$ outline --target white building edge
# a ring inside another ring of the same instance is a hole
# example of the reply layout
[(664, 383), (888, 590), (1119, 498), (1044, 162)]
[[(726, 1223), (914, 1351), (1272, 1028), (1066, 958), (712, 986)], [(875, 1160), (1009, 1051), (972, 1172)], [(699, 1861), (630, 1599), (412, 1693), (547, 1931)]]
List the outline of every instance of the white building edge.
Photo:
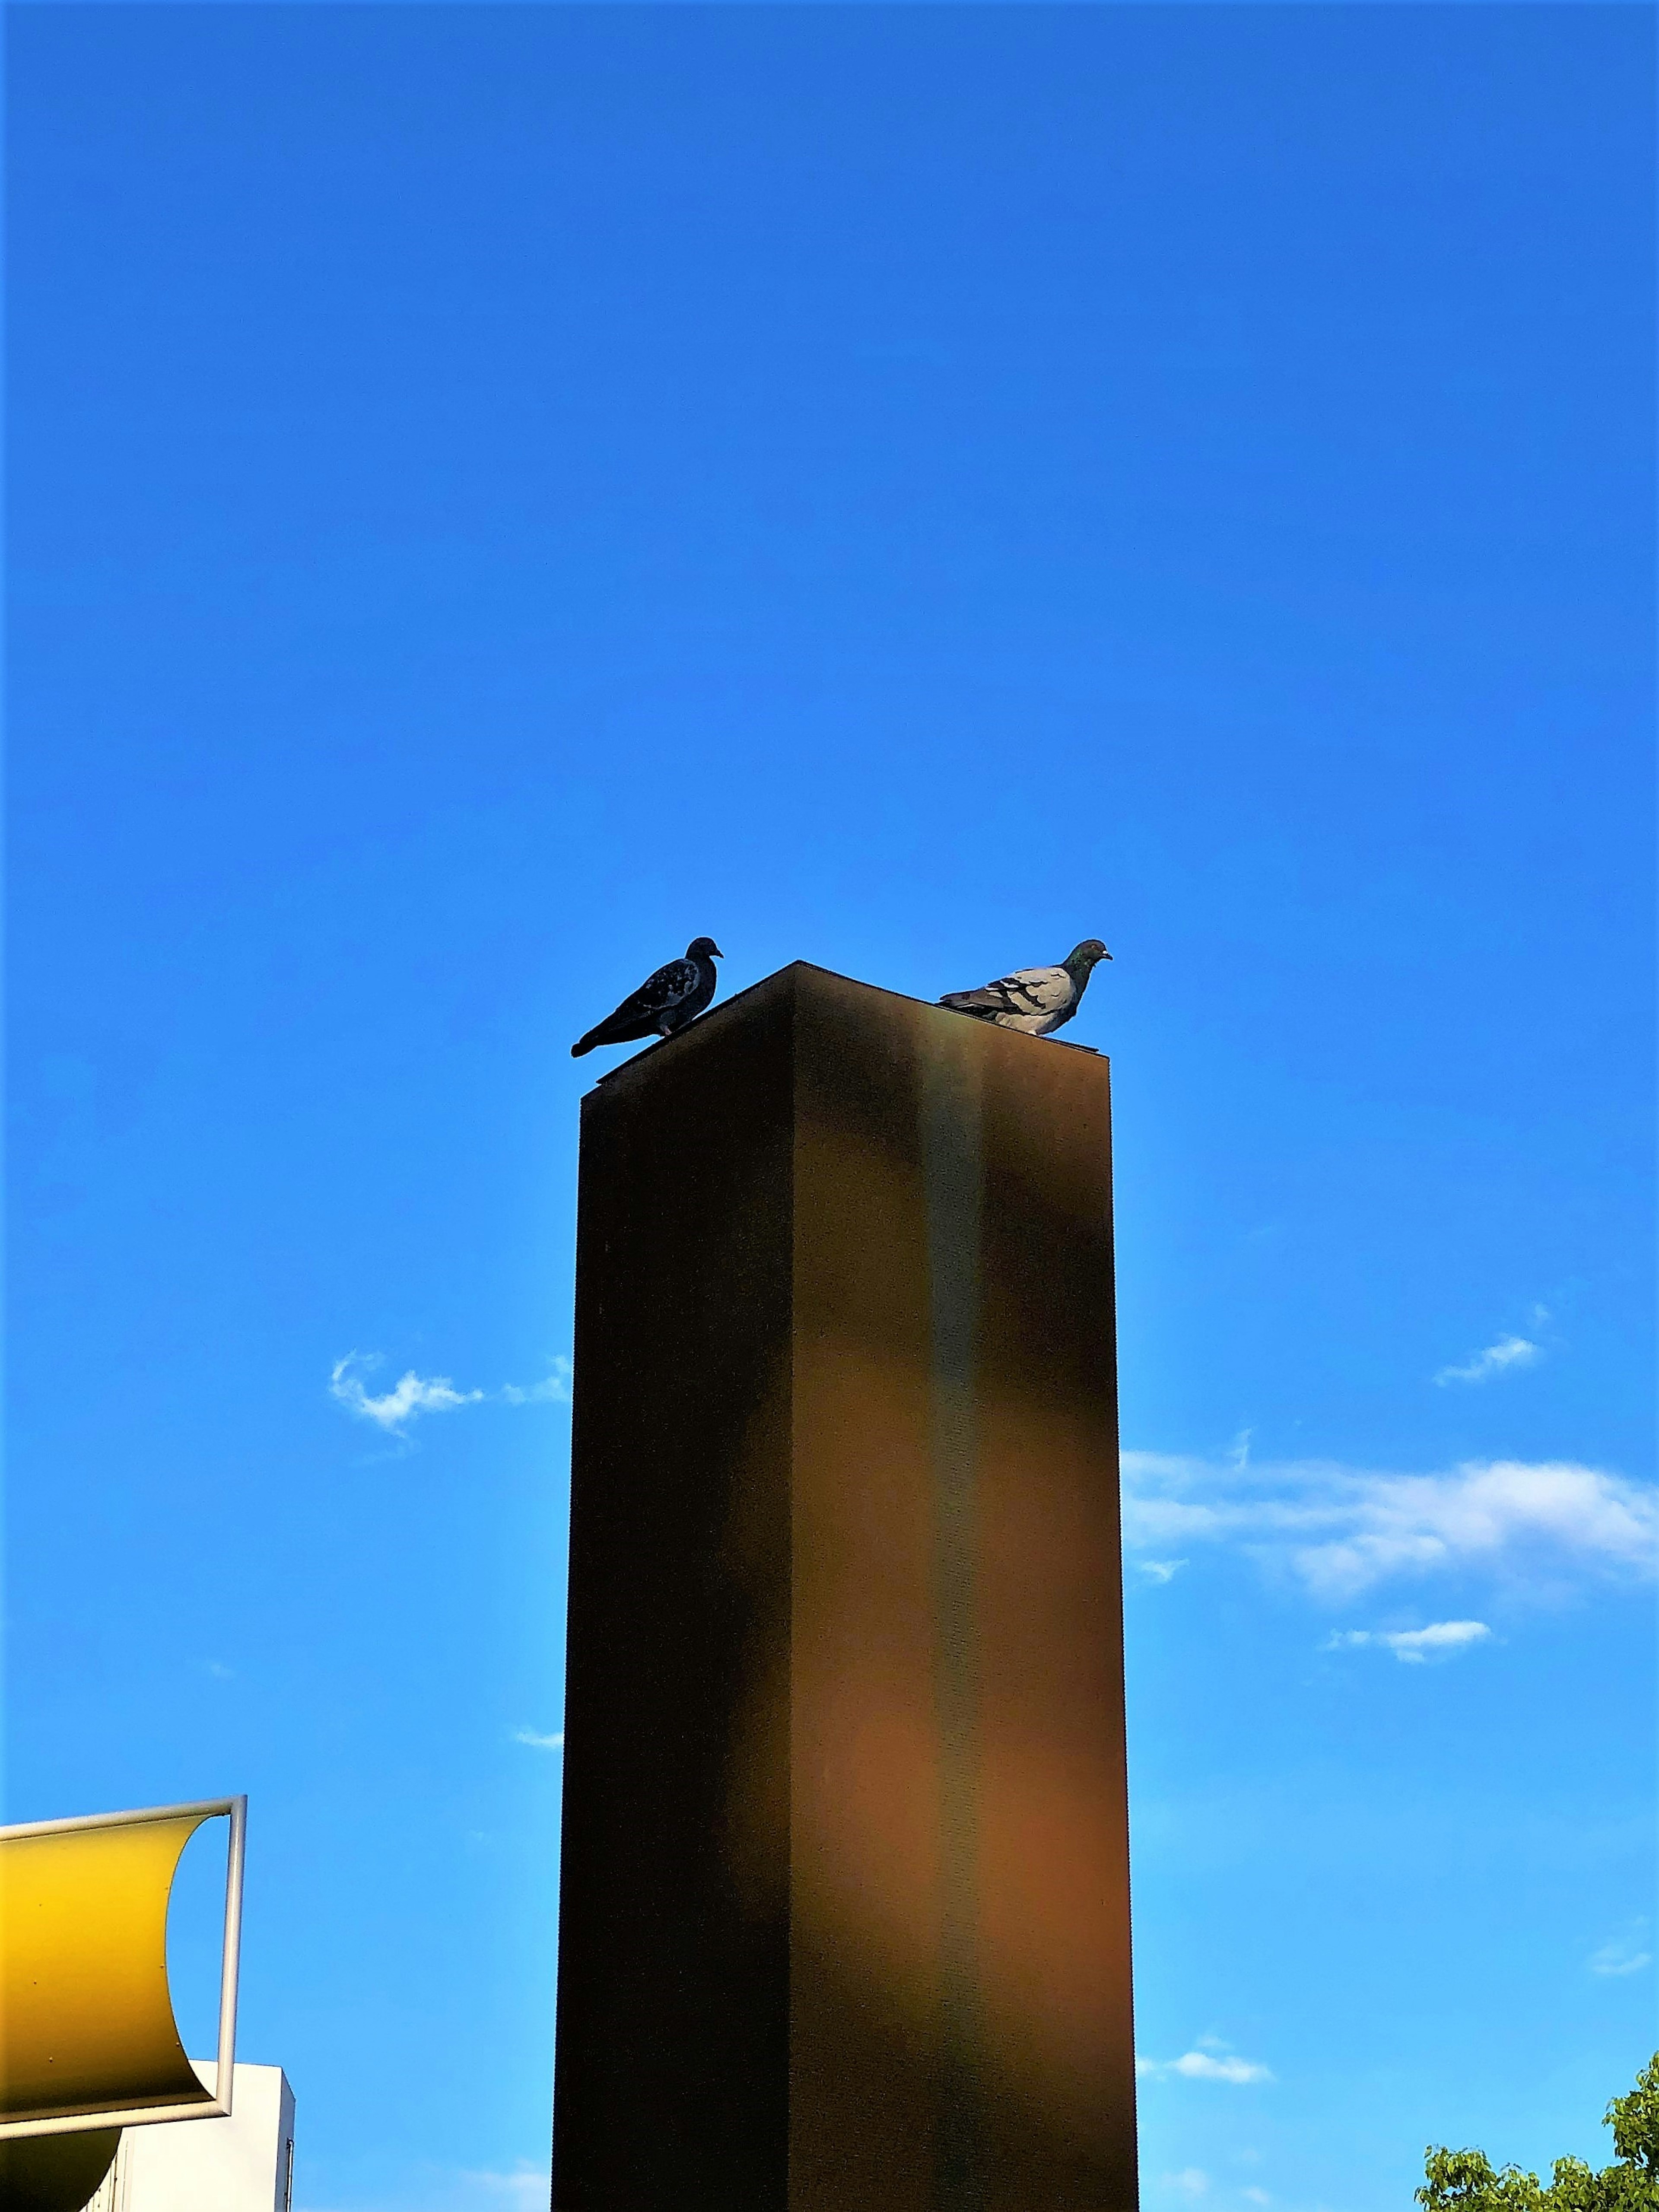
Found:
[[(235, 2067), (229, 2117), (145, 2124), (124, 2130), (114, 2165), (85, 2212), (292, 2212), (295, 2099), (281, 2068), (237, 2063)], [(204, 2086), (211, 2090), (216, 2074), (212, 2062), (191, 2061)]]

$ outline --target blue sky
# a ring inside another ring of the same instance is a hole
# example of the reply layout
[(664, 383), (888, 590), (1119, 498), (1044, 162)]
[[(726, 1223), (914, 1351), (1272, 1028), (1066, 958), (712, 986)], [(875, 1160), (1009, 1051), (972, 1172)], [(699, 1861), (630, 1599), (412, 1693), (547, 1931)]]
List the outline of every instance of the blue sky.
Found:
[[(302, 2212), (487, 2212), (542, 2201), (550, 2101), (576, 1098), (568, 1041), (694, 933), (721, 942), (727, 991), (799, 957), (927, 998), (1098, 932), (1113, 948), (1074, 1033), (1114, 1060), (1116, 1112), (1139, 2040), (1147, 2209), (1403, 2208), (1428, 2141), (1598, 2157), (1606, 2101), (1656, 2044), (1653, 1339), (1653, 15), (1639, 7), (15, 8), (9, 18), (9, 1459), (6, 1791), (13, 1819), (246, 1790), (252, 1797), (244, 2056), (286, 2066), (299, 2097)], [(200, 1966), (205, 1876), (181, 1899), (180, 1974)]]

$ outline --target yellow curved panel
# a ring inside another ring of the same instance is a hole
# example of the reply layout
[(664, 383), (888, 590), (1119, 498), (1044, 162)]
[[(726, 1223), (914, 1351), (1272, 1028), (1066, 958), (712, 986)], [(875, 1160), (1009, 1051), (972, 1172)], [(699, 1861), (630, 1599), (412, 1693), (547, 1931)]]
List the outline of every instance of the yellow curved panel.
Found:
[(14, 2120), (212, 2101), (190, 2066), (175, 2024), (166, 1973), (166, 1924), (171, 1885), (183, 1849), (205, 1814), (0, 1839), (0, 2118)]
[(0, 2141), (0, 2203), (6, 2212), (82, 2212), (102, 2184), (114, 2160), (120, 2139), (120, 2129)]

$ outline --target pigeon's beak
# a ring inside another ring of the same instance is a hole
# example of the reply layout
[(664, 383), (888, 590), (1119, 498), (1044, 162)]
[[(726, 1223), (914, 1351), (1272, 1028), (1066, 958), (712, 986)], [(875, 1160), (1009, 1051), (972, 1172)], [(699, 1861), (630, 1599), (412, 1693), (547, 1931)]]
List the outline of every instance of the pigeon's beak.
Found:
[(718, 945), (711, 947), (711, 957), (717, 959), (725, 957)]
[(1113, 958), (1112, 954), (1109, 951), (1103, 951), (1101, 957), (1109, 961)]

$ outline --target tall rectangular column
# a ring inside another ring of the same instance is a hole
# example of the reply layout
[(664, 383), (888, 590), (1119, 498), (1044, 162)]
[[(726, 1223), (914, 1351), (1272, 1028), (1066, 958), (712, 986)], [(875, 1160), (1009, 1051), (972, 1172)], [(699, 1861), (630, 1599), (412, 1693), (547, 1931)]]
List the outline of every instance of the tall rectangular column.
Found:
[(611, 1075), (583, 1102), (554, 2189), (560, 2212), (1128, 2212), (1136, 2197), (1107, 1063), (796, 964)]

